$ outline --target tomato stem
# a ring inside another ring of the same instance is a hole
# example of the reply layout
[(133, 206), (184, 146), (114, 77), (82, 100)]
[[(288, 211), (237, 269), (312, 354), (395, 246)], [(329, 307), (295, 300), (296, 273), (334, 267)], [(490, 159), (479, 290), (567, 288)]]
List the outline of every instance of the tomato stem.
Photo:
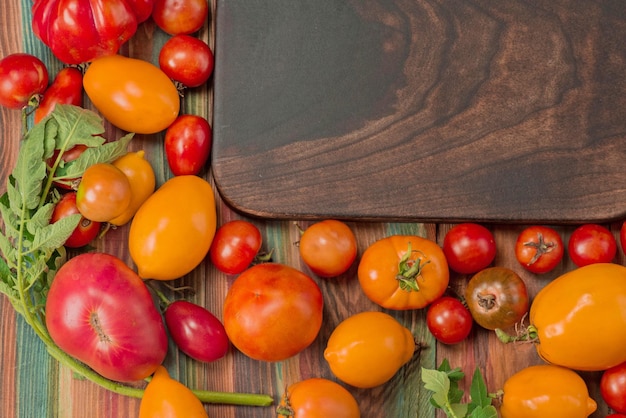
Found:
[[(399, 262), (398, 269), (398, 273), (396, 276), (396, 280), (398, 280), (399, 286), (401, 289), (409, 292), (414, 291), (419, 291), (420, 289), (417, 279), (421, 274), (424, 266), (431, 262), (428, 260), (422, 263), (422, 258), (418, 257), (414, 260), (410, 258), (414, 251), (412, 249), (411, 242), (409, 242), (407, 250)], [(424, 254), (420, 252), (420, 254)]]

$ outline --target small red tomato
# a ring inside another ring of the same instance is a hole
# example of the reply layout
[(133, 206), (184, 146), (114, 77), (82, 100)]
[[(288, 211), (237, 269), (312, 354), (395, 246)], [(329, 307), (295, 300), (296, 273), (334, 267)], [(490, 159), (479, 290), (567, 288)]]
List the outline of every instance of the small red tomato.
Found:
[[(77, 226), (72, 234), (66, 241), (64, 245), (70, 248), (77, 248), (85, 246), (92, 242), (97, 236), (101, 227), (101, 223), (89, 220), (82, 216)], [(80, 213), (76, 205), (76, 192), (67, 192), (57, 203), (54, 208), (50, 222), (54, 223), (61, 219), (71, 215)]]
[(357, 243), (354, 234), (348, 225), (340, 221), (330, 219), (315, 223), (310, 226), (303, 232), (299, 242), (299, 252), (304, 262), (311, 270), (316, 275), (327, 278), (339, 276), (347, 271), (353, 263), (356, 258), (357, 252)]
[(199, 173), (205, 165), (208, 160), (210, 153), (212, 141), (212, 130), (207, 120), (201, 116), (193, 115), (180, 115), (175, 120), (167, 129), (165, 134), (164, 147), (169, 167), (175, 176), (188, 175), (195, 175)]
[(607, 414), (606, 418), (626, 418), (626, 415), (617, 413), (612, 414), (608, 415)]
[[(80, 179), (78, 178), (66, 178), (60, 171), (58, 166), (54, 173), (55, 179), (53, 182), (54, 185), (63, 189), (69, 190), (76, 189)], [(60, 163), (63, 165), (71, 162), (77, 159), (87, 148), (87, 146), (82, 144), (78, 144), (63, 153)], [(48, 166), (52, 168), (58, 157), (59, 150), (55, 150), (51, 158), (47, 162)]]
[(131, 7), (137, 19), (137, 24), (141, 23), (147, 20), (151, 16), (154, 4), (154, 0), (126, 0), (127, 4)]
[(83, 101), (82, 72), (76, 68), (72, 67), (65, 67), (59, 71), (52, 84), (46, 89), (40, 102), (34, 113), (34, 123), (38, 123), (52, 112), (57, 104), (71, 104), (77, 106), (82, 106)]
[(626, 255), (626, 222), (624, 222), (621, 227), (620, 232), (620, 242), (622, 249), (622, 250)]
[(162, 71), (170, 78), (190, 88), (197, 87), (205, 83), (212, 74), (214, 66), (214, 57), (210, 48), (204, 41), (189, 35), (176, 35), (169, 39), (162, 47), (159, 54), (159, 65)]
[(470, 312), (459, 299), (447, 296), (443, 296), (432, 303), (429, 307), (427, 313), (427, 326), (429, 330), (438, 341), (445, 344), (456, 344), (462, 341), (468, 337), (472, 329), (473, 323), (473, 319)]
[(600, 388), (601, 396), (608, 406), (616, 412), (626, 414), (626, 362), (603, 371), (600, 382)]
[(469, 274), (477, 272), (485, 268), (491, 264), (495, 257), (496, 253), (496, 246), (493, 234), (485, 227), (481, 225), (473, 223), (462, 223), (451, 228), (444, 237), (443, 250), (450, 268), (458, 273), (465, 274)]
[(550, 227), (537, 225), (526, 228), (518, 235), (515, 247), (516, 258), (523, 268), (531, 272), (538, 274), (549, 272), (555, 268), (562, 260), (564, 253), (564, 246), (561, 237), (557, 231)]
[(229, 341), (223, 325), (220, 320), (209, 311), (201, 306), (184, 300), (177, 300), (168, 305), (164, 314), (166, 324), (172, 339), (182, 352), (195, 360), (203, 362), (210, 362), (218, 360), (227, 354), (229, 347)]
[(165, 32), (172, 35), (183, 34), (190, 34), (196, 32), (201, 29), (207, 20), (208, 14), (208, 2), (205, 0), (155, 0), (152, 13), (152, 17), (157, 26)]
[(49, 76), (47, 68), (43, 62), (38, 58), (30, 54), (22, 53), (15, 53), (6, 56), (0, 60), (0, 105), (12, 109), (20, 109), (27, 105), (33, 96), (43, 93), (48, 86)]
[(238, 274), (242, 272), (250, 266), (259, 252), (262, 242), (262, 237), (258, 228), (250, 222), (243, 220), (232, 220), (220, 226), (217, 230), (210, 248), (209, 253), (212, 264), (219, 270), (227, 274)]
[(580, 267), (595, 263), (605, 263), (612, 262), (617, 252), (617, 242), (610, 230), (603, 226), (596, 224), (584, 224), (575, 229), (570, 237), (568, 244), (568, 250), (570, 257), (576, 266)]

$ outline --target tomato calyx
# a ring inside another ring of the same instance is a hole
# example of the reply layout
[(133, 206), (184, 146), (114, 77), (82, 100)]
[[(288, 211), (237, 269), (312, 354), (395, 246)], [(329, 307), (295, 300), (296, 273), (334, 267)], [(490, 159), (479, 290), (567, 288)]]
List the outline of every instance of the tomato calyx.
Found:
[(410, 259), (411, 254), (419, 251), (414, 251), (413, 252), (410, 241), (406, 252), (400, 260), (398, 267), (398, 273), (396, 276), (396, 280), (398, 280), (399, 287), (403, 290), (408, 292), (420, 290), (417, 279), (421, 274), (424, 266), (430, 263), (430, 259), (423, 262), (423, 259), (419, 257), (414, 260)]
[(533, 248), (536, 251), (532, 258), (528, 261), (527, 265), (531, 265), (538, 261), (541, 256), (549, 253), (554, 250), (558, 245), (554, 242), (550, 241), (546, 242), (542, 233), (538, 232), (537, 235), (537, 242), (529, 241), (523, 243), (524, 246)]
[(276, 412), (277, 416), (283, 416), (287, 418), (295, 417), (295, 411), (291, 405), (289, 392), (287, 388), (285, 388), (284, 393), (282, 397), (282, 401), (276, 408)]

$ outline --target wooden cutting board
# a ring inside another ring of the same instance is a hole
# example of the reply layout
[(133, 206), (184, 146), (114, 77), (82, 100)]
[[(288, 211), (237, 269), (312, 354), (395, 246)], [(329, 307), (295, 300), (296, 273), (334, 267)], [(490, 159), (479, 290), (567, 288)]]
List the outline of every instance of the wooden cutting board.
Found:
[(308, 218), (325, 217), (386, 220), (532, 222), (565, 223), (612, 220), (626, 216), (626, 47), (626, 9), (622, 0), (506, 0), (502, 1), (344, 0), (277, 0), (271, 1), (219, 0), (216, 18), (213, 169), (217, 186), (228, 204), (247, 215), (274, 218)]

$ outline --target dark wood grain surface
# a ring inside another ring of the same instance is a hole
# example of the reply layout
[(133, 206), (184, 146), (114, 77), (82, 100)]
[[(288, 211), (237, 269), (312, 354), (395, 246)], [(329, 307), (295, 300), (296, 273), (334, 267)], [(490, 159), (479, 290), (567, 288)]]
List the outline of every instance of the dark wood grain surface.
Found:
[[(15, 313), (6, 298), (0, 297), (0, 414), (2, 418), (79, 418), (123, 418), (138, 416), (139, 400), (114, 394), (78, 378), (50, 358), (43, 346)], [(444, 417), (430, 406), (420, 380), (420, 367), (433, 367), (446, 357), (453, 366), (462, 366), (470, 375), (474, 367), (480, 367), (492, 392), (501, 388), (506, 378), (527, 365), (541, 363), (530, 345), (504, 346), (491, 333), (476, 327), (468, 340), (455, 346), (437, 345), (426, 329), (423, 310), (405, 312), (387, 311), (407, 326), (426, 347), (387, 384), (371, 390), (348, 388), (359, 401), (364, 418)], [(322, 356), (327, 338), (341, 320), (362, 310), (380, 310), (364, 296), (356, 283), (356, 264), (345, 274), (331, 281), (311, 275), (320, 285), (325, 299), (324, 324), (318, 338), (301, 354), (284, 362), (266, 363), (251, 360), (233, 348), (223, 360), (210, 364), (201, 364), (183, 356), (172, 344), (165, 363), (172, 376), (194, 388), (271, 394), (278, 401), (285, 385), (304, 378), (319, 376), (334, 379)], [(303, 206), (292, 218), (258, 218), (238, 211), (218, 194), (218, 223), (240, 218), (254, 222), (262, 231), (265, 250), (274, 249), (274, 260), (309, 272), (301, 260), (295, 243), (300, 235), (294, 221), (304, 228), (314, 221), (306, 216), (314, 211)], [(30, 31), (30, 0), (10, 0), (0, 4), (0, 56), (23, 51), (39, 55), (48, 65), (52, 75), (62, 67)], [(441, 244), (452, 223), (376, 222), (360, 219), (359, 205), (345, 203), (345, 213), (357, 237), (360, 256), (367, 246), (380, 238), (394, 234), (415, 234), (431, 238)], [(485, 223), (495, 234), (498, 252), (495, 264), (512, 268), (523, 277), (532, 296), (549, 281), (574, 267), (568, 256), (556, 270), (542, 277), (527, 273), (516, 264), (512, 246), (524, 223)], [(220, 317), (225, 294), (234, 277), (221, 274), (206, 260), (200, 267), (172, 284), (192, 286), (196, 291), (189, 299), (203, 305)], [(462, 32), (463, 25), (451, 17), (452, 3), (419, 2), (397, 2), (399, 8), (383, 9), (371, 18), (378, 23), (384, 14), (386, 26), (401, 25), (403, 21), (391, 18), (407, 15), (403, 8), (418, 8), (442, 30), (439, 41), (445, 43), (445, 37)], [(0, 192), (6, 190), (5, 181), (15, 162), (20, 138), (20, 112), (0, 108)], [(122, 49), (122, 53), (152, 60), (167, 37), (149, 21), (141, 26), (132, 41)], [(137, 136), (130, 145), (132, 150), (144, 149), (157, 174), (159, 185), (171, 176), (162, 149), (163, 134)], [(213, 91), (219, 87), (211, 81), (207, 86), (188, 92), (183, 100), (184, 111), (214, 118)], [(206, 405), (211, 418), (274, 418), (273, 408)], [(95, 242), (96, 250), (115, 254), (133, 266), (127, 250), (128, 227), (109, 231), (105, 239)], [(603, 418), (609, 411), (598, 394), (599, 373), (585, 373), (584, 377), (599, 408), (592, 418)], [(324, 192), (291, 188), (296, 182), (282, 179), (294, 203), (315, 196), (332, 207)], [(598, 22), (599, 11), (615, 7), (608, 18), (624, 16), (614, 2), (589, 2), (588, 20)], [(601, 194), (587, 200), (585, 217), (593, 218), (607, 211)], [(291, 151), (281, 157), (307, 171), (299, 152), (306, 153), (307, 146), (284, 145)], [(365, 207), (395, 208), (393, 200), (368, 201), (364, 194), (361, 204)], [(216, 40), (212, 21), (197, 35), (213, 46)], [(315, 145), (322, 154), (332, 148), (333, 140), (346, 145), (345, 139), (333, 136)], [(512, 19), (494, 15), (494, 27), (483, 29), (502, 37), (504, 19)], [(452, 273), (451, 286), (461, 292), (468, 277)], [(479, 47), (449, 43), (448, 50), (467, 54)], [(225, 159), (246, 168), (250, 158), (236, 154)], [(252, 38), (256, 30), (263, 34), (264, 27), (262, 18), (254, 28), (238, 28)], [(367, 151), (374, 158), (387, 158), (386, 148), (370, 147)], [(559, 225), (558, 229), (566, 243), (575, 225)], [(373, 124), (389, 109), (369, 109)], [(621, 158), (623, 150), (614, 149), (604, 155), (610, 161)], [(480, 2), (467, 2), (468, 7), (482, 17)], [(213, 184), (213, 169), (208, 167), (200, 174)], [(224, 156), (229, 145), (223, 141), (217, 146), (218, 156)], [(587, 64), (577, 63), (578, 74), (589, 76)], [(118, 137), (123, 133), (107, 124), (107, 135)], [(604, 223), (617, 235), (622, 222)], [(473, 162), (460, 154), (459, 161), (449, 169)], [(255, 105), (260, 109), (274, 103), (266, 97)], [(433, 184), (420, 191), (421, 196), (429, 200)], [(522, 140), (515, 148), (534, 156)], [(390, 190), (397, 186), (382, 172), (378, 178), (385, 179)], [(614, 262), (625, 264), (626, 260), (621, 249)], [(592, 37), (586, 40), (590, 51), (599, 39)], [(318, 177), (306, 181), (323, 183), (326, 178), (318, 172)], [(271, 194), (266, 196), (268, 204), (281, 201)], [(211, 1), (211, 18), (216, 16), (216, 1)], [(350, 125), (358, 137), (363, 132), (358, 125)], [(312, 15), (319, 25), (330, 13), (323, 16)], [(436, 106), (428, 100), (422, 118), (427, 116), (429, 106)], [(457, 106), (471, 108), (459, 97)], [(449, 76), (452, 80), (460, 69), (451, 69)], [(554, 2), (555, 11), (568, 2)], [(250, 1), (250, 6), (258, 10), (260, 2)], [(442, 205), (441, 219), (450, 215)], [(349, 115), (343, 114), (336, 121), (350, 120)], [(448, 23), (438, 22), (436, 16), (448, 18)], [(359, 147), (342, 148), (348, 154)], [(617, 200), (613, 212), (622, 211)], [(392, 117), (385, 126), (397, 124)], [(565, 146), (562, 152), (569, 154), (572, 150)], [(368, 7), (381, 4), (368, 1)], [(363, 92), (365, 96), (383, 93)], [(555, 36), (554, 43), (559, 44), (561, 38)], [(327, 38), (324, 47), (334, 42)], [(406, 37), (406, 29), (397, 33)], [(356, 7), (361, 3), (352, 2), (350, 7)], [(432, 67), (433, 72), (447, 71)], [(598, 141), (599, 151), (605, 142)], [(311, 102), (302, 97), (303, 105)], [(546, 11), (544, 16), (556, 16)], [(460, 112), (451, 119), (462, 117)], [(616, 113), (606, 112), (607, 118)], [(398, 152), (402, 147), (388, 150)], [(431, 82), (433, 90), (438, 82)]]
[(575, 222), (586, 220), (606, 221), (625, 216), (626, 180), (621, 166), (626, 156), (626, 52), (622, 43), (626, 36), (626, 9), (620, 1), (559, 0), (449, 1), (276, 1), (218, 0), (215, 88), (215, 143), (213, 164), (216, 182), (226, 202), (250, 215), (268, 217), (330, 217), (390, 220), (453, 221), (457, 220)]

